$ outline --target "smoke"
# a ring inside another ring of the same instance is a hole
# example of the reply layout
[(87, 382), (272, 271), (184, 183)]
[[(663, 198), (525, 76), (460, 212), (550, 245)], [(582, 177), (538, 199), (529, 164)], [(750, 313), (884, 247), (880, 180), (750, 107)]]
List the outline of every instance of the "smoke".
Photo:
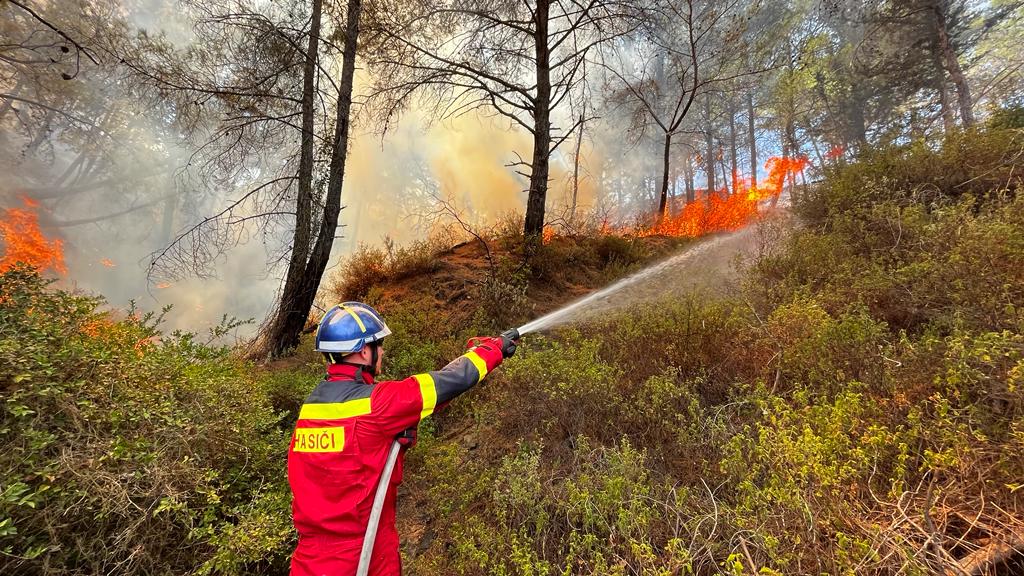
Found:
[(346, 206), (341, 215), (345, 239), (340, 243), (341, 257), (360, 243), (375, 244), (388, 237), (400, 243), (422, 238), (438, 224), (436, 215), (439, 199), (450, 203), (463, 214), (470, 225), (485, 228), (508, 212), (521, 212), (524, 208), (528, 181), (507, 165), (516, 160), (515, 153), (526, 156), (533, 146), (526, 134), (504, 127), (497, 120), (476, 116), (464, 116), (442, 123), (427, 123), (427, 112), (413, 109), (382, 137), (371, 130), (356, 135), (351, 149), (343, 192), (343, 202)]
[[(199, 330), (217, 324), (223, 315), (260, 322), (274, 303), (285, 267), (268, 266), (288, 243), (287, 225), (267, 230), (253, 229), (215, 263), (213, 277), (176, 280), (167, 284), (146, 277), (152, 256), (175, 237), (238, 196), (238, 188), (200, 186), (193, 157), (195, 150), (172, 126), (170, 104), (136, 101), (109, 69), (83, 71), (75, 81), (58, 87), (96, 105), (95, 125), (47, 128), (36, 110), (34, 121), (42, 131), (15, 129), (28, 118), (11, 114), (0, 121), (0, 170), (12, 176), (0, 181), (0, 208), (18, 205), (22, 194), (38, 200), (42, 232), (64, 242), (67, 273), (59, 282), (67, 287), (104, 296), (113, 307), (123, 308), (134, 302), (141, 310), (157, 310), (172, 304), (165, 328)], [(510, 213), (523, 213), (528, 185), (526, 164), (532, 156), (532, 135), (503, 118), (471, 113), (437, 123), (431, 110), (412, 109), (381, 137), (373, 123), (360, 116), (351, 146), (343, 192), (339, 235), (327, 275), (337, 273), (337, 264), (361, 244), (378, 245), (386, 236), (402, 244), (427, 236), (437, 225), (438, 198), (452, 203), (472, 226), (484, 229)], [(549, 220), (566, 217), (575, 187), (578, 212), (615, 207), (610, 217), (621, 220), (652, 210), (660, 160), (652, 141), (624, 136), (629, 119), (615, 108), (605, 107), (586, 126), (580, 148), (579, 182), (574, 186), (577, 134), (569, 135), (552, 158), (548, 208)], [(130, 23), (181, 47), (197, 41), (187, 19), (165, 3), (149, 0), (126, 9)], [(103, 177), (93, 178), (89, 172), (92, 162), (105, 166)], [(573, 126), (572, 119), (555, 114), (555, 126)], [(251, 334), (256, 324), (240, 330), (239, 336)]]

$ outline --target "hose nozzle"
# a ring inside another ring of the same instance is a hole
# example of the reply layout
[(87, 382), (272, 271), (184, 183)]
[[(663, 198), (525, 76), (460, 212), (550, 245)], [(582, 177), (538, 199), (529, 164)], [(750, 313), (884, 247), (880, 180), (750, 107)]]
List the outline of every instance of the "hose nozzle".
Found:
[(512, 328), (500, 334), (502, 337), (514, 341), (518, 341), (521, 337), (519, 332), (517, 328)]

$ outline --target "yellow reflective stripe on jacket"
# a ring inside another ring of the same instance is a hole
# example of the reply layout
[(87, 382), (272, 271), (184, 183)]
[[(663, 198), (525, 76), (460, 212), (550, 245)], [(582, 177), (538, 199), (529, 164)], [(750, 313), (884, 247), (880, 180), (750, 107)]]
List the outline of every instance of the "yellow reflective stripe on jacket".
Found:
[(423, 401), (423, 407), (420, 418), (421, 420), (432, 414), (436, 406), (437, 396), (435, 384), (433, 377), (429, 374), (421, 374), (413, 376), (418, 383)]
[(478, 372), (478, 382), (482, 380), (488, 372), (486, 361), (473, 350), (469, 350), (464, 356), (469, 359), (476, 368)]
[(366, 415), (371, 412), (371, 404), (370, 397), (341, 403), (311, 403), (305, 404), (301, 407), (299, 415), (299, 420), (328, 420), (349, 418), (353, 417)]
[(341, 452), (344, 447), (344, 427), (315, 428), (299, 428), (295, 429), (293, 452), (312, 452), (316, 453)]

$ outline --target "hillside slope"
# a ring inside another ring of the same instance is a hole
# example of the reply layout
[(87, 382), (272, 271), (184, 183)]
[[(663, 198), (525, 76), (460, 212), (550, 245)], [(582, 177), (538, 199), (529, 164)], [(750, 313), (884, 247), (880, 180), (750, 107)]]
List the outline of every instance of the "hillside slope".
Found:
[[(596, 319), (525, 338), (519, 353), (480, 386), (422, 425), (418, 444), (409, 454), (399, 510), (407, 574), (1020, 574), (1024, 569), (1024, 234), (1024, 137), (1018, 127), (956, 133), (937, 149), (921, 143), (869, 152), (856, 163), (834, 166), (817, 188), (802, 190), (793, 207), (803, 226), (780, 235), (772, 224), (750, 231), (754, 250), (729, 291), (720, 283), (619, 309), (602, 309)], [(258, 366), (196, 334), (159, 334), (159, 317), (105, 314), (98, 300), (55, 290), (30, 270), (19, 267), (0, 276), (0, 533), (0, 574), (284, 574), (294, 545), (284, 454), (298, 406), (321, 374), (322, 363), (307, 347), (289, 362)], [(363, 298), (382, 308), (394, 333), (387, 347), (386, 375), (400, 376), (432, 369), (461, 352), (466, 338), (514, 326), (681, 247), (677, 240), (585, 235), (551, 241), (528, 268), (520, 266), (514, 237), (495, 238), (490, 261), (479, 245), (465, 244), (440, 255), (429, 246), (364, 251), (351, 262), (326, 299)], [(729, 258), (714, 258), (706, 267), (731, 271)], [(683, 276), (694, 281), (705, 266), (698, 261)]]
[(958, 134), (937, 151), (920, 145), (876, 151), (855, 164), (838, 167), (796, 204), (807, 228), (762, 242), (743, 279), (741, 292), (730, 295), (677, 295), (548, 335), (527, 338), (519, 354), (480, 388), (430, 425), (411, 457), (402, 511), (407, 565), (414, 574), (898, 574), (1017, 574), (1024, 570), (1024, 458), (1024, 315), (1024, 201), (1020, 197), (1023, 140), (1019, 131)]

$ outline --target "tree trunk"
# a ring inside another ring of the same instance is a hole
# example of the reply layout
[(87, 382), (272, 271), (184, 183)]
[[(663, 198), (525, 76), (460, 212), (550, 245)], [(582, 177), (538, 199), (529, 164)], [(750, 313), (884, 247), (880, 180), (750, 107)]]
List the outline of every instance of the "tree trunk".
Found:
[[(820, 148), (817, 143), (816, 139), (812, 136), (809, 135), (808, 138), (816, 157), (818, 162), (818, 166), (823, 167), (826, 165), (826, 159), (821, 152)], [(808, 123), (809, 126), (809, 120)]]
[[(0, 98), (0, 120), (2, 120), (13, 107), (15, 100), (12, 98)], [(10, 95), (16, 97), (21, 95), (22, 80), (19, 74), (18, 80), (10, 92)]]
[(668, 189), (669, 183), (671, 143), (672, 135), (669, 131), (664, 134), (663, 161), (660, 189), (660, 196), (658, 210), (658, 221), (664, 220), (667, 211)]
[(86, 158), (86, 153), (83, 151), (78, 154), (74, 160), (68, 166), (52, 183), (53, 187), (58, 188), (62, 187), (63, 185), (74, 171), (78, 169)]
[(932, 6), (935, 15), (938, 47), (942, 54), (946, 69), (957, 91), (961, 118), (964, 126), (972, 126), (975, 122), (973, 111), (973, 102), (969, 87), (956, 53), (953, 47), (948, 34), (946, 15), (939, 1), (935, 1)]
[(51, 134), (50, 125), (55, 115), (55, 111), (49, 110), (39, 124), (33, 138), (26, 146), (22, 153), (23, 154), (33, 153)]
[(706, 125), (705, 132), (705, 139), (706, 151), (705, 162), (705, 169), (707, 181), (707, 190), (706, 194), (709, 199), (715, 188), (715, 161), (714, 138), (711, 126), (711, 105), (710, 94), (706, 92), (705, 97), (704, 108)]
[(758, 168), (755, 117), (755, 112), (753, 98), (753, 90), (747, 92), (747, 108), (748, 138), (750, 161), (751, 181), (752, 185), (756, 187), (757, 183), (757, 176)]
[[(851, 128), (853, 132), (852, 136), (859, 149), (864, 149), (867, 145), (867, 123), (865, 115), (865, 109), (867, 102), (867, 95), (861, 83), (856, 81), (851, 92), (850, 110), (849, 114)], [(787, 136), (792, 139), (791, 145), (795, 143), (795, 129), (789, 127), (787, 131), (792, 131), (792, 136)]]
[(574, 153), (573, 178), (572, 201), (570, 213), (570, 221), (574, 218), (578, 203), (579, 177), (580, 156), (583, 137), (584, 135), (584, 118), (582, 112), (579, 127), (579, 134)]
[(312, 198), (313, 160), (315, 144), (314, 131), (314, 103), (316, 96), (316, 85), (317, 65), (322, 14), (322, 0), (313, 0), (310, 29), (303, 67), (303, 90), (301, 108), (300, 160), (299, 161), (296, 206), (296, 219), (286, 280), (282, 293), (282, 305), (285, 300), (283, 295), (296, 293), (305, 273), (312, 242)]
[(739, 169), (738, 164), (737, 135), (736, 118), (736, 112), (735, 101), (730, 94), (729, 101), (729, 116), (730, 124), (729, 139), (731, 159), (731, 171), (730, 180), (733, 194), (737, 193), (738, 188)]
[(686, 192), (686, 203), (688, 204), (694, 202), (695, 198), (694, 176), (693, 157), (693, 150), (688, 146), (684, 161), (684, 172)]
[(730, 181), (728, 173), (728, 169), (726, 163), (723, 144), (720, 140), (718, 143), (718, 152), (717, 156), (722, 173), (722, 187), (724, 192), (724, 196), (727, 197), (736, 190), (730, 190)]
[(949, 101), (949, 96), (946, 84), (946, 73), (942, 61), (941, 51), (938, 45), (938, 41), (936, 38), (936, 45), (933, 51), (932, 58), (932, 65), (935, 75), (935, 88), (939, 100), (940, 112), (943, 122), (944, 132), (948, 133), (955, 128), (955, 116)]
[(315, 141), (314, 128), (314, 103), (316, 95), (316, 83), (322, 8), (322, 0), (313, 0), (310, 32), (303, 67), (303, 95), (301, 107), (301, 119), (302, 127), (296, 210), (296, 226), (292, 251), (290, 270), (294, 268), (301, 270), (306, 262), (310, 248), (312, 232), (312, 189)]
[(531, 168), (530, 186), (524, 225), (524, 232), (530, 246), (534, 246), (538, 243), (543, 231), (547, 188), (549, 175), (550, 141), (550, 113), (551, 105), (550, 60), (548, 30), (550, 6), (550, 0), (538, 0), (535, 12), (535, 31), (534, 38), (535, 46), (537, 91), (534, 103), (534, 147)]
[(166, 246), (172, 241), (172, 235), (174, 231), (174, 222), (177, 209), (177, 195), (172, 192), (165, 201), (159, 237), (160, 244)]
[(921, 116), (917, 108), (911, 108), (909, 112), (909, 127), (912, 140), (921, 140), (924, 135), (921, 119)]
[[(322, 215), (315, 243), (310, 250), (308, 259), (297, 282), (283, 290), (274, 321), (267, 335), (269, 349), (273, 355), (279, 355), (298, 346), (300, 334), (305, 324), (323, 274), (329, 260), (336, 233), (341, 207), (341, 195), (347, 157), (353, 87), (361, 8), (361, 0), (348, 0), (347, 8), (343, 64), (339, 87), (328, 183)], [(314, 0), (316, 6), (321, 0)]]

